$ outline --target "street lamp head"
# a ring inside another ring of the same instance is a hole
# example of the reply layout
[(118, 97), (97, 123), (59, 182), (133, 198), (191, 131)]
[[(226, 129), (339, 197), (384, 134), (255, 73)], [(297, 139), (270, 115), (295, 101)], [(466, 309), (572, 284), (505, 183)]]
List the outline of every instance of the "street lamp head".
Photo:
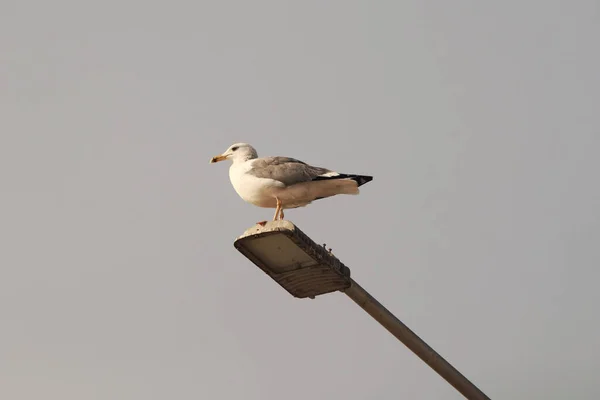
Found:
[(287, 220), (270, 221), (263, 225), (259, 224), (249, 229), (234, 242), (234, 247), (296, 298), (313, 298), (319, 295), (337, 291), (343, 291), (351, 286), (350, 269), (323, 247), (318, 245), (293, 224)]

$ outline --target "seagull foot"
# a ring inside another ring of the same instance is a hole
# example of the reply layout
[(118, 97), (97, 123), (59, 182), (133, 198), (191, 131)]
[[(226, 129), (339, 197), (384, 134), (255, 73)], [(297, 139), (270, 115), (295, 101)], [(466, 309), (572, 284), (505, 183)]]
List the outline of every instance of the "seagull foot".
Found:
[(265, 227), (264, 226), (266, 225), (267, 221), (266, 220), (264, 221), (260, 221), (255, 224)]

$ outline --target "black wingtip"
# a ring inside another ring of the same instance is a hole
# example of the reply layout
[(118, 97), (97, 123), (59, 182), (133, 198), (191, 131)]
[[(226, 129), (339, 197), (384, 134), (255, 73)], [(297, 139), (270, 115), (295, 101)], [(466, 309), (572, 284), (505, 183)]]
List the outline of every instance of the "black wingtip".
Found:
[(355, 181), (359, 187), (373, 180), (373, 177), (371, 176), (359, 175), (355, 175), (350, 178)]

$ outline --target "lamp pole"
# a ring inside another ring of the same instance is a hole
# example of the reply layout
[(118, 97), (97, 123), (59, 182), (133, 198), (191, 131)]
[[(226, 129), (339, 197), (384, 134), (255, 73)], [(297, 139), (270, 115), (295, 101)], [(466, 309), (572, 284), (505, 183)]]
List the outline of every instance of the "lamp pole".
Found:
[(457, 390), (469, 400), (491, 400), (487, 396), (424, 341), (420, 338), (355, 281), (351, 279), (351, 286), (343, 291), (350, 298), (428, 365)]

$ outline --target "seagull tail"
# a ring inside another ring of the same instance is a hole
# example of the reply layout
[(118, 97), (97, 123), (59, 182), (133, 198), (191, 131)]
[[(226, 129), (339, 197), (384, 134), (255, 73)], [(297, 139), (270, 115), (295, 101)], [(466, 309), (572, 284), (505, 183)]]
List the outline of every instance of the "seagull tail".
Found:
[(313, 181), (328, 180), (351, 180), (356, 182), (357, 186), (361, 186), (373, 180), (373, 177), (371, 176), (352, 174), (329, 173), (327, 174), (321, 175), (314, 178)]
[(372, 176), (349, 174), (335, 174), (337, 175), (319, 176), (312, 180), (315, 181), (321, 181), (318, 186), (321, 192), (317, 195), (316, 199), (319, 199), (331, 196), (337, 194), (345, 194), (356, 195), (360, 193), (358, 187), (370, 182), (373, 178)]

